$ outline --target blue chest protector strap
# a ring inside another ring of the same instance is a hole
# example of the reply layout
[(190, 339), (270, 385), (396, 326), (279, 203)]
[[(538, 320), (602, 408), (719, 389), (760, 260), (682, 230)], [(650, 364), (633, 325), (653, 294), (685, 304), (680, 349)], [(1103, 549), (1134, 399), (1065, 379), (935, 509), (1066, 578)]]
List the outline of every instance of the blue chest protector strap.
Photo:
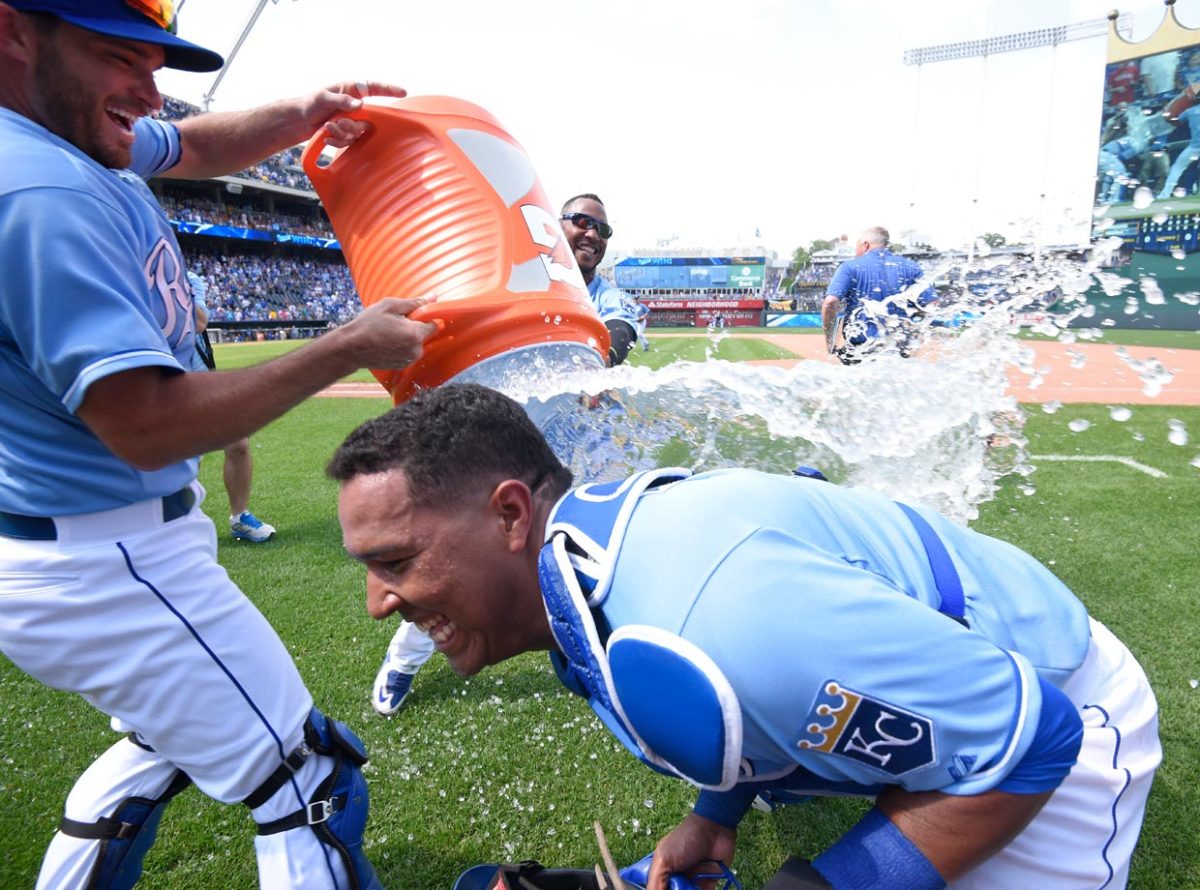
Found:
[[(959, 623), (968, 626), (965, 616), (965, 600), (961, 581), (950, 556), (939, 536), (929, 524), (916, 510), (900, 502), (895, 502), (914, 528), (922, 542), (941, 601), (938, 611)], [(796, 477), (828, 481), (821, 471), (811, 467), (799, 466), (792, 473)]]

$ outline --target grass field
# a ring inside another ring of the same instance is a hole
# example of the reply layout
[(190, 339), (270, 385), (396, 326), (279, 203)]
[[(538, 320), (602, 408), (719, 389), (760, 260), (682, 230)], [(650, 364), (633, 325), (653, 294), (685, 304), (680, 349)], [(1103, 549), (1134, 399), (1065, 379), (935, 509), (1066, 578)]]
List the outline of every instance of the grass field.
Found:
[[(256, 463), (253, 508), (281, 530), (276, 540), (261, 546), (236, 544), (221, 533), (221, 561), (284, 639), (320, 707), (355, 727), (371, 751), (372, 818), (367, 831), (368, 851), (387, 887), (446, 890), (460, 870), (478, 862), (531, 858), (562, 866), (590, 867), (599, 860), (591, 822), (600, 819), (619, 863), (638, 859), (689, 810), (692, 794), (684, 784), (658, 776), (635, 762), (613, 741), (582, 701), (561, 690), (542, 655), (526, 655), (468, 680), (457, 679), (437, 657), (419, 675), (411, 701), (396, 719), (378, 719), (368, 705), (369, 686), (395, 624), (371, 622), (363, 608), (363, 571), (343, 556), (335, 513), (335, 489), (321, 471), (334, 446), (359, 422), (388, 408), (381, 399), (311, 400), (251, 439)], [(1194, 434), (1200, 431), (1200, 408), (1135, 407), (1128, 423), (1112, 420), (1104, 406), (1068, 406), (1051, 416), (1030, 405), (1027, 428), (1034, 455), (1113, 455), (1130, 457), (1167, 475), (1158, 479), (1121, 464), (1036, 461), (1034, 495), (1007, 483), (973, 526), (1023, 547), (1052, 567), (1137, 654), (1158, 694), (1165, 758), (1153, 791), (1130, 887), (1149, 890), (1200, 888), (1200, 756), (1200, 623), (1195, 617), (1200, 578), (1195, 529), (1200, 483), (1196, 443), (1181, 447), (1168, 442), (1168, 420), (1181, 419)], [(68, 791), (80, 772), (115, 739), (104, 717), (73, 696), (45, 689), (4, 662), (0, 667), (0, 824), (5, 838), (0, 888), (29, 888)], [(249, 888), (256, 885), (251, 819), (245, 808), (216, 805), (191, 788), (170, 805), (139, 888)], [(737, 865), (747, 888), (759, 887), (789, 852), (813, 855), (845, 830), (867, 805), (859, 801), (826, 801), (767, 815), (752, 812), (742, 827)], [(220, 480), (220, 455), (202, 462), (201, 478), (211, 493), (204, 507), (224, 533), (227, 508)], [(218, 358), (225, 367), (260, 360), (273, 344), (223, 347)], [(1066, 424), (1080, 418), (1092, 422), (1085, 433), (1071, 433)], [(666, 341), (656, 340), (651, 356), (667, 353)]]

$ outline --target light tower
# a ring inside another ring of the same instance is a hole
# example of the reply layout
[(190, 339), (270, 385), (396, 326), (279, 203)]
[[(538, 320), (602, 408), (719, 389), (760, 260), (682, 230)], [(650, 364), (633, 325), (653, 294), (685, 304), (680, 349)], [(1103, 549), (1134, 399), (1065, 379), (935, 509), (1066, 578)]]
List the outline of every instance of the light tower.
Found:
[[(260, 0), (243, 28), (233, 48), (225, 57), (224, 63), (218, 72), (212, 85), (203, 96), (204, 111), (210, 110), (211, 103), (220, 84), (241, 47), (256, 23), (268, 0)], [(180, 0), (178, 11), (182, 10), (187, 0)], [(278, 4), (280, 0), (270, 0), (271, 3)]]

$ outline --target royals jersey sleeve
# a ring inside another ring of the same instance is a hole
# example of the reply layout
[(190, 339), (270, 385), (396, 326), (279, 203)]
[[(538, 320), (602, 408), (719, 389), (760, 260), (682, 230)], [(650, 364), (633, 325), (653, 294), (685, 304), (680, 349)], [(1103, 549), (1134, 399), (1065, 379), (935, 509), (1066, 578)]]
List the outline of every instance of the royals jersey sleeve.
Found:
[(181, 144), (178, 129), (174, 124), (165, 121), (144, 117), (134, 123), (134, 142), (132, 150), (132, 159), (128, 169), (147, 180), (168, 170), (180, 161), (181, 153)]

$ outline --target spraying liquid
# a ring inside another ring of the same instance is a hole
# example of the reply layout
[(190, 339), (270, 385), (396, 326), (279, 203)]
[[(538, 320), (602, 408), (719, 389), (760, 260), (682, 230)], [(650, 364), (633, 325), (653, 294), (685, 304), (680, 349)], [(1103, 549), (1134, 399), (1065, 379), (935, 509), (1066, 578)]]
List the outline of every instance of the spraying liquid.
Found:
[[(490, 385), (521, 401), (579, 482), (611, 480), (651, 466), (683, 466), (698, 471), (737, 465), (786, 474), (799, 464), (820, 468), (832, 481), (870, 487), (901, 500), (925, 504), (960, 522), (972, 520), (1005, 477), (1012, 476), (1027, 495), (1034, 492), (1022, 409), (1010, 391), (1010, 371), (1034, 388), (1042, 381), (1031, 347), (1017, 336), (1022, 327), (1068, 344), (1102, 338), (1101, 328), (1068, 326), (1095, 313), (1085, 294), (1106, 274), (1095, 259), (984, 257), (929, 269), (920, 289), (933, 280), (939, 300), (914, 327), (919, 347), (912, 359), (884, 346), (852, 366), (803, 360), (788, 368), (722, 361), (678, 362), (657, 370), (626, 365), (599, 370), (535, 349), (454, 378)], [(1147, 389), (1162, 389), (1160, 368), (1137, 369)], [(729, 333), (709, 331), (713, 350)]]

